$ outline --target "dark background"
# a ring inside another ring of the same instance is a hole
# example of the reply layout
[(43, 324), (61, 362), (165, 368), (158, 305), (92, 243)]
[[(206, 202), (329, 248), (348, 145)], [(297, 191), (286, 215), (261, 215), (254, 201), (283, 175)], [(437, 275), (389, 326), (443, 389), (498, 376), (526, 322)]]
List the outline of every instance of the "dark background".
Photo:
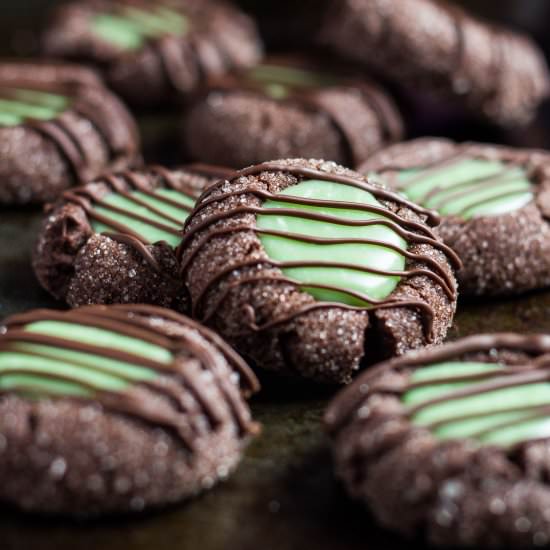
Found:
[[(164, 511), (135, 518), (121, 518), (85, 524), (26, 516), (0, 507), (0, 550), (340, 550), (396, 550), (418, 545), (404, 541), (379, 528), (362, 508), (349, 501), (333, 477), (327, 442), (321, 427), (322, 413), (334, 390), (264, 379), (264, 392), (252, 402), (254, 417), (263, 424), (263, 433), (249, 448), (241, 466), (230, 480), (199, 498)], [(56, 305), (37, 285), (30, 267), (30, 252), (41, 217), (39, 210), (0, 210), (0, 317), (32, 307)], [(550, 291), (543, 291), (512, 299), (479, 303), (461, 304), (450, 337), (493, 331), (550, 332)], [(51, 0), (0, 0), (0, 55), (31, 54), (37, 49), (36, 32), (47, 9), (58, 2)], [(477, 12), (529, 31), (550, 54), (550, 0), (471, 0), (466, 2)], [(550, 110), (545, 106), (536, 122), (527, 129), (504, 132), (463, 119), (446, 119), (446, 125), (432, 128), (436, 132), (477, 140), (489, 139), (523, 145), (550, 146)], [(267, 10), (287, 0), (241, 0)], [(296, 6), (308, 0), (293, 0)]]

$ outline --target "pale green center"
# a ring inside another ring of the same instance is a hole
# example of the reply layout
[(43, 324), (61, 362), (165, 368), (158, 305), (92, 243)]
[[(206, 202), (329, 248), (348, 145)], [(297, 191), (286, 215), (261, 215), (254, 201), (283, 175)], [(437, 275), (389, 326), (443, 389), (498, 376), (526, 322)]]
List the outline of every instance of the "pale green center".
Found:
[[(155, 197), (151, 196), (139, 191), (131, 191), (130, 196), (144, 202), (156, 211), (149, 208), (117, 193), (111, 193), (102, 199), (103, 203), (123, 210), (123, 212), (116, 212), (105, 206), (95, 206), (94, 211), (117, 223), (122, 224), (141, 236), (145, 240), (150, 243), (164, 241), (173, 247), (179, 245), (181, 238), (181, 234), (176, 234), (136, 218), (137, 215), (153, 222), (157, 222), (174, 230), (181, 231), (190, 211), (184, 207), (193, 208), (194, 200), (181, 192), (171, 189), (158, 189), (154, 191)], [(93, 221), (92, 226), (95, 232), (100, 233), (120, 231), (105, 223)], [(164, 215), (159, 214), (156, 210), (160, 210)]]
[[(35, 344), (21, 341), (11, 343), (9, 350), (0, 351), (0, 389), (37, 397), (48, 395), (89, 396), (98, 391), (118, 392), (124, 390), (132, 383), (151, 380), (159, 376), (154, 370), (129, 362), (123, 362), (105, 357), (100, 354), (88, 353), (66, 349), (53, 345)], [(26, 332), (60, 338), (74, 342), (127, 353), (168, 365), (173, 361), (173, 355), (166, 349), (139, 339), (98, 328), (57, 321), (39, 321), (30, 324), (23, 328)]]
[[(550, 436), (550, 415), (543, 415), (533, 420), (538, 408), (550, 406), (550, 383), (533, 383), (498, 389), (464, 397), (452, 396), (456, 391), (509, 380), (505, 375), (496, 375), (490, 378), (474, 380), (467, 377), (487, 373), (504, 373), (507, 367), (497, 364), (457, 362), (450, 362), (419, 368), (412, 375), (411, 382), (428, 384), (408, 391), (403, 395), (402, 400), (407, 406), (414, 407), (442, 397), (442, 402), (430, 404), (420, 410), (411, 418), (414, 424), (428, 426), (438, 439), (470, 438), (484, 444), (492, 444), (500, 446), (509, 446), (524, 441)], [(451, 382), (442, 380), (459, 377), (465, 380)]]
[(40, 91), (16, 88), (0, 88), (0, 127), (15, 126), (21, 124), (27, 120), (38, 120), (45, 121), (54, 119), (69, 107), (70, 101), (68, 98), (60, 95)]
[[(338, 183), (316, 180), (307, 180), (286, 189), (279, 195), (326, 201), (324, 205), (314, 206), (271, 200), (266, 201), (262, 206), (267, 209), (290, 208), (297, 212), (297, 216), (261, 214), (257, 216), (257, 227), (264, 230), (272, 230), (294, 234), (299, 236), (275, 236), (259, 234), (261, 241), (269, 257), (279, 262), (324, 262), (353, 264), (358, 269), (324, 266), (303, 267), (293, 268), (283, 267), (282, 271), (288, 277), (301, 283), (302, 288), (320, 301), (336, 301), (351, 305), (368, 306), (369, 302), (362, 297), (367, 296), (371, 299), (382, 300), (390, 295), (400, 280), (399, 276), (381, 275), (365, 272), (362, 268), (372, 268), (388, 271), (399, 271), (404, 269), (405, 259), (402, 254), (383, 245), (389, 243), (405, 251), (407, 247), (406, 241), (393, 230), (384, 225), (354, 226), (341, 224), (336, 220), (332, 222), (307, 219), (299, 215), (300, 212), (309, 212), (346, 220), (362, 221), (385, 220), (380, 214), (347, 207), (339, 208), (330, 207), (336, 201), (383, 207), (372, 194), (362, 189)], [(331, 244), (330, 239), (372, 239), (383, 244), (377, 245), (360, 243), (346, 244)], [(301, 241), (300, 236), (325, 239), (321, 244)], [(332, 286), (335, 290), (316, 289), (313, 284)], [(364, 296), (359, 298), (349, 293), (358, 293)]]
[(99, 14), (94, 16), (91, 23), (93, 32), (102, 39), (123, 49), (132, 50), (141, 48), (147, 39), (168, 35), (182, 36), (187, 32), (189, 24), (187, 17), (176, 11), (163, 7), (151, 7), (150, 11), (128, 6), (123, 6), (117, 13)]
[(407, 198), (426, 207), (434, 209), (443, 215), (454, 215), (466, 219), (482, 216), (494, 216), (504, 214), (523, 207), (533, 199), (532, 186), (524, 169), (500, 162), (477, 159), (467, 159), (433, 168), (404, 170), (398, 176), (401, 191)]
[(335, 86), (339, 84), (341, 80), (334, 76), (296, 67), (282, 66), (271, 64), (262, 64), (249, 71), (248, 78), (262, 84), (267, 95), (276, 99), (283, 99), (289, 96), (292, 89), (309, 88), (317, 88)]

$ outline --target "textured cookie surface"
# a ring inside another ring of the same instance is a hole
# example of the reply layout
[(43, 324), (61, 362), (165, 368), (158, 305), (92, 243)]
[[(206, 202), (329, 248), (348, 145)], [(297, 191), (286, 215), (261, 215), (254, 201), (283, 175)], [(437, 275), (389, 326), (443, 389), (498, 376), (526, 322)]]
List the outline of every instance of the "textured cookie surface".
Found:
[(170, 171), (161, 167), (154, 167), (137, 172), (126, 171), (105, 176), (94, 182), (64, 193), (61, 199), (52, 206), (43, 223), (33, 257), (34, 270), (41, 284), (56, 298), (64, 300), (71, 306), (98, 303), (149, 303), (185, 311), (187, 306), (187, 293), (178, 274), (178, 264), (174, 250), (181, 240), (182, 227), (196, 199), (207, 186), (232, 172), (224, 168), (199, 165), (193, 165), (180, 170)]
[(550, 250), (548, 177), (550, 164), (550, 156), (543, 151), (518, 149), (473, 143), (457, 144), (443, 139), (423, 138), (390, 147), (375, 154), (361, 167), (361, 171), (376, 177), (395, 190), (426, 207), (435, 209), (444, 217), (438, 231), (446, 243), (458, 253), (465, 267), (457, 274), (461, 292), (470, 295), (493, 295), (512, 294), (547, 286), (550, 282), (550, 264), (548, 259)]
[(548, 470), (550, 397), (549, 366), (550, 339), (547, 335), (533, 336), (498, 334), (474, 336), (430, 350), (418, 351), (379, 365), (361, 376), (335, 399), (326, 413), (327, 426), (332, 437), (336, 469), (352, 497), (366, 502), (380, 523), (409, 536), (425, 535), (431, 543), (448, 546), (533, 547), (544, 546), (550, 538)]
[(0, 204), (26, 204), (55, 200), (64, 189), (98, 176), (102, 171), (123, 169), (139, 162), (139, 139), (136, 126), (126, 109), (102, 84), (93, 72), (73, 65), (33, 62), (4, 62), (0, 60), (0, 174)]
[(237, 167), (247, 166), (275, 158), (301, 157), (308, 158), (325, 158), (350, 166), (356, 166), (384, 144), (399, 140), (403, 132), (400, 115), (392, 100), (384, 90), (339, 63), (330, 60), (296, 55), (292, 56), (267, 58), (263, 63), (247, 71), (210, 82), (208, 91), (185, 116), (183, 128), (184, 149), (194, 158), (207, 162), (215, 162)]
[(453, 3), (433, 0), (405, 0), (398, 2), (387, 2), (383, 0), (333, 0), (326, 14), (320, 33), (320, 40), (340, 54), (369, 66), (399, 84), (426, 92), (438, 93), (464, 105), (477, 114), (499, 124), (512, 126), (526, 123), (533, 118), (538, 106), (550, 91), (550, 77), (543, 53), (527, 36), (484, 23), (472, 17)]
[(239, 172), (231, 179), (214, 185), (204, 194), (187, 223), (181, 250), (183, 276), (190, 293), (194, 316), (217, 330), (242, 353), (263, 367), (327, 382), (348, 383), (354, 371), (377, 356), (389, 357), (415, 347), (441, 341), (453, 316), (456, 299), (455, 283), (451, 266), (456, 257), (433, 233), (428, 224), (437, 223), (431, 213), (367, 181), (356, 173), (329, 162), (297, 159), (261, 164)]
[(68, 3), (54, 10), (50, 24), (44, 36), (44, 48), (50, 56), (72, 59), (98, 66), (102, 69), (111, 86), (127, 100), (138, 106), (158, 106), (174, 100), (186, 100), (210, 77), (221, 75), (231, 70), (250, 66), (257, 62), (261, 54), (261, 45), (252, 21), (234, 7), (223, 2), (204, 0), (157, 0), (152, 2), (140, 0), (89, 0)]
[(38, 310), (8, 318), (0, 338), (0, 426), (1, 479), (0, 500), (28, 511), (76, 516), (90, 516), (108, 513), (139, 511), (151, 506), (162, 506), (194, 495), (226, 477), (235, 467), (249, 435), (256, 430), (243, 396), (257, 390), (257, 381), (246, 365), (219, 337), (187, 318), (161, 308), (134, 305), (130, 306), (90, 306), (68, 312)]

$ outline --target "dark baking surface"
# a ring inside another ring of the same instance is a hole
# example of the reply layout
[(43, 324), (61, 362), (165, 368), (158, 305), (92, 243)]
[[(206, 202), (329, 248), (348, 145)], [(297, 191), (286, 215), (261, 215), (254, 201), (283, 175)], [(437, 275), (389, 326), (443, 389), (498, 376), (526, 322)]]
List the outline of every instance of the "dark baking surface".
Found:
[[(361, 507), (350, 503), (333, 477), (325, 438), (320, 428), (320, 419), (324, 408), (333, 391), (284, 381), (270, 379), (264, 381), (265, 391), (252, 402), (256, 419), (263, 423), (263, 433), (251, 446), (237, 473), (227, 482), (194, 501), (141, 517), (121, 518), (85, 524), (25, 516), (3, 508), (0, 515), (0, 549), (5, 550), (89, 550), (101, 548), (105, 550), (205, 550), (354, 549), (403, 548), (407, 543), (377, 528)], [(0, 210), (0, 318), (33, 307), (57, 305), (36, 284), (30, 265), (30, 253), (41, 216), (38, 210)], [(550, 332), (550, 290), (513, 299), (460, 304), (451, 338), (485, 331), (508, 330), (524, 332)], [(23, 29), (34, 25), (28, 14), (52, 4), (53, 0), (25, 0), (18, 2), (3, 0), (0, 18), (0, 52), (32, 50), (32, 40), (26, 31), (8, 34), (5, 29)], [(463, 125), (448, 127), (444, 133), (468, 139), (492, 139), (514, 144), (550, 146), (550, 125), (543, 114), (535, 125), (528, 130), (500, 136), (491, 128)], [(546, 2), (536, 0), (498, 1), (499, 17), (514, 17), (512, 8), (526, 10), (528, 6), (550, 9)], [(145, 126), (148, 138), (159, 131), (157, 121), (149, 118)], [(540, 21), (540, 16), (530, 21), (525, 15), (520, 22), (525, 28)], [(475, 5), (487, 4), (490, 13), (492, 3), (476, 0)]]

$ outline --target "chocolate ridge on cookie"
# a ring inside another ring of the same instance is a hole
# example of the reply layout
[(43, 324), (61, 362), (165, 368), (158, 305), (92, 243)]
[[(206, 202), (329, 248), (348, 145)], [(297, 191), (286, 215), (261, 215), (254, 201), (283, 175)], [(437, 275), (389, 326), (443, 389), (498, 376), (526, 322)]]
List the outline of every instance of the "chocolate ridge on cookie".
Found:
[[(438, 216), (334, 163), (293, 159), (261, 164), (238, 172), (233, 179), (219, 182), (205, 191), (187, 222), (183, 241), (179, 251), (182, 272), (191, 296), (193, 316), (213, 327), (241, 352), (261, 366), (285, 373), (293, 373), (327, 382), (349, 382), (353, 372), (375, 356), (387, 357), (415, 347), (441, 341), (452, 318), (456, 301), (456, 288), (451, 266), (461, 264), (456, 255), (437, 238), (429, 226), (437, 224)], [(376, 266), (362, 258), (352, 257), (352, 261), (326, 258), (326, 245), (335, 253), (347, 255), (350, 246), (367, 247), (354, 254), (371, 253), (388, 254), (383, 265)], [(269, 218), (279, 223), (282, 219), (317, 225), (314, 232), (302, 228), (295, 231), (270, 225)], [(270, 239), (281, 239), (288, 244), (278, 259), (271, 256), (279, 254)], [(291, 194), (290, 188), (304, 183), (309, 189), (304, 196)], [(323, 226), (342, 233), (328, 238), (315, 232)], [(285, 249), (305, 246), (294, 259), (287, 261)], [(311, 184), (320, 186), (318, 191), (335, 195), (317, 198)], [(339, 195), (346, 192), (353, 195), (354, 201), (347, 201)], [(370, 287), (379, 297), (364, 293)]]
[(358, 377), (354, 384), (341, 392), (327, 409), (325, 420), (332, 439), (337, 472), (354, 498), (366, 502), (380, 523), (407, 536), (424, 535), (433, 544), (449, 546), (534, 547), (546, 544), (550, 537), (548, 472), (550, 395), (550, 335), (501, 334), (473, 336), (429, 350), (420, 350), (378, 365)]
[(197, 100), (184, 119), (183, 129), (184, 147), (192, 157), (211, 162), (215, 160), (231, 166), (250, 165), (273, 158), (304, 157), (328, 158), (346, 165), (357, 166), (375, 150), (388, 143), (397, 141), (403, 136), (403, 124), (398, 110), (390, 97), (383, 89), (340, 62), (301, 55), (270, 56), (252, 69), (210, 80), (205, 95)]
[(37, 310), (7, 318), (0, 336), (0, 431), (2, 446), (2, 501), (33, 512), (79, 516), (138, 511), (151, 506), (160, 506), (190, 497), (228, 475), (235, 467), (248, 438), (258, 431), (239, 389), (247, 396), (258, 390), (258, 382), (246, 364), (216, 335), (188, 318), (160, 308), (142, 305), (124, 306), (89, 306), (68, 312)]
[(172, 171), (156, 165), (137, 172), (129, 171), (107, 174), (93, 182), (65, 192), (57, 203), (50, 207), (42, 226), (33, 256), (33, 266), (40, 284), (55, 297), (73, 306), (95, 303), (145, 302), (185, 311), (187, 306), (187, 293), (179, 277), (175, 249), (180, 241), (185, 219), (193, 209), (195, 200), (208, 185), (231, 174), (231, 169), (196, 164)]
[(461, 293), (468, 295), (494, 295), (513, 294), (550, 285), (550, 226), (547, 219), (550, 214), (549, 190), (550, 158), (547, 152), (540, 150), (518, 149), (496, 145), (469, 143), (461, 144), (438, 138), (421, 138), (384, 149), (370, 157), (358, 170), (379, 178), (391, 188), (426, 206), (439, 210), (443, 221), (437, 230), (442, 239), (462, 258), (465, 267), (457, 273)]
[(326, 11), (318, 40), (342, 55), (365, 64), (406, 87), (412, 86), (450, 98), (466, 106), (473, 112), (499, 124), (510, 126), (527, 123), (534, 117), (537, 107), (550, 93), (550, 77), (543, 53), (526, 35), (476, 19), (451, 2), (428, 0), (407, 0), (388, 2), (381, 0), (333, 0)]
[(98, 77), (91, 70), (74, 65), (24, 60), (0, 61), (0, 153), (3, 159), (0, 171), (0, 204), (20, 204), (53, 200), (66, 188), (89, 180), (105, 170), (119, 170), (140, 163), (138, 131), (134, 121), (120, 101), (106, 89)]
[(235, 7), (225, 2), (202, 0), (156, 0), (152, 2), (140, 0), (77, 0), (58, 7), (54, 10), (43, 40), (45, 52), (49, 56), (73, 59), (95, 65), (102, 69), (110, 85), (127, 100), (136, 105), (145, 106), (159, 105), (167, 101), (188, 100), (204, 83), (207, 78), (238, 68), (252, 66), (260, 59), (262, 47), (253, 22)]

